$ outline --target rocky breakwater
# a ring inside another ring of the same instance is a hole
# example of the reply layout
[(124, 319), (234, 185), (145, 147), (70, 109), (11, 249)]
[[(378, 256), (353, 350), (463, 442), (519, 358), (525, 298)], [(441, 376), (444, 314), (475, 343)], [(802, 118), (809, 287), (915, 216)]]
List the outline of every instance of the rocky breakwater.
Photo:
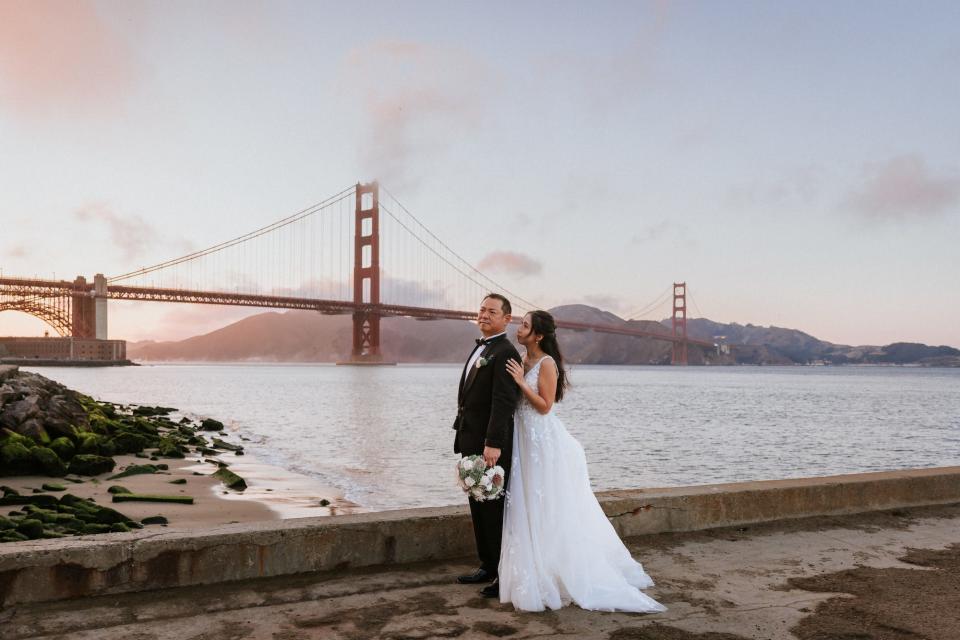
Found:
[[(14, 508), (0, 518), (0, 542), (124, 531), (150, 524), (166, 524), (162, 516), (147, 517), (137, 521), (114, 509), (68, 492), (68, 485), (119, 479), (135, 475), (166, 473), (170, 467), (159, 459), (182, 459), (191, 454), (206, 456), (217, 468), (211, 474), (230, 489), (243, 490), (247, 484), (215, 456), (226, 454), (243, 455), (243, 447), (222, 440), (224, 424), (210, 418), (197, 422), (185, 417), (176, 423), (167, 416), (177, 410), (168, 407), (124, 406), (95, 400), (35, 373), (20, 372), (15, 366), (0, 367), (0, 476), (34, 476), (60, 478), (60, 482), (43, 482), (28, 492), (1, 485), (0, 507)], [(118, 484), (109, 487), (112, 502), (161, 502), (193, 504), (192, 495), (135, 494)], [(117, 457), (132, 455), (146, 462), (131, 462), (118, 470)], [(209, 440), (203, 432), (215, 432)], [(184, 484), (182, 477), (172, 483)]]

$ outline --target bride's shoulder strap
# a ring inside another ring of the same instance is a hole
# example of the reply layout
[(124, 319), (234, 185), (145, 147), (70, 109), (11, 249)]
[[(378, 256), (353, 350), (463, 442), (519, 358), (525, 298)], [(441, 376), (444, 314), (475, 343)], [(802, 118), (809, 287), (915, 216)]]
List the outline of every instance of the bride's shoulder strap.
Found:
[(558, 368), (554, 359), (549, 355), (545, 355), (540, 359), (541, 360), (537, 363), (542, 366), (543, 363), (548, 361), (554, 364), (554, 368), (556, 371)]

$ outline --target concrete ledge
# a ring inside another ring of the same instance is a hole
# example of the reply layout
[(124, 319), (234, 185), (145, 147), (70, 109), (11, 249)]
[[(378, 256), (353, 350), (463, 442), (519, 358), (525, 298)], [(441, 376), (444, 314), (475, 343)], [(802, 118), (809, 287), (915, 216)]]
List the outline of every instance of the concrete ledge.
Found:
[[(224, 582), (243, 579), (467, 557), (474, 553), (472, 529), (466, 505), (232, 525), (202, 530), (154, 530), (62, 539), (0, 544), (0, 606), (115, 593)], [(599, 493), (600, 503), (622, 537), (676, 531), (688, 531), (813, 516), (843, 514), (915, 506), (960, 503), (960, 466), (813, 478)]]

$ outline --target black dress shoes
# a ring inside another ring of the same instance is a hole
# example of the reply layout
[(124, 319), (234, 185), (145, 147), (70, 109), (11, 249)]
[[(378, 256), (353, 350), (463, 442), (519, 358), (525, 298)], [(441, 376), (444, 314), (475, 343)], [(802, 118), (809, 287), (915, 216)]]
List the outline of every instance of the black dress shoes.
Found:
[(480, 593), (483, 597), (488, 598), (499, 598), (499, 582), (496, 578), (492, 583), (481, 589)]
[(481, 568), (471, 574), (458, 576), (456, 580), (460, 584), (477, 584), (491, 582), (497, 578), (496, 574)]

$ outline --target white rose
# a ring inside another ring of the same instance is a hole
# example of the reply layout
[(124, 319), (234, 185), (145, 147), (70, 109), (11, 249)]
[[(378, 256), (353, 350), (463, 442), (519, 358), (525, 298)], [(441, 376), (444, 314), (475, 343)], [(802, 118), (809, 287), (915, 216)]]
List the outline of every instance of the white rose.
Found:
[(468, 488), (473, 487), (476, 483), (476, 482), (473, 477), (467, 476), (463, 481), (464, 485)]
[(473, 464), (474, 469), (481, 471), (485, 469), (486, 465), (482, 457), (478, 457)]

